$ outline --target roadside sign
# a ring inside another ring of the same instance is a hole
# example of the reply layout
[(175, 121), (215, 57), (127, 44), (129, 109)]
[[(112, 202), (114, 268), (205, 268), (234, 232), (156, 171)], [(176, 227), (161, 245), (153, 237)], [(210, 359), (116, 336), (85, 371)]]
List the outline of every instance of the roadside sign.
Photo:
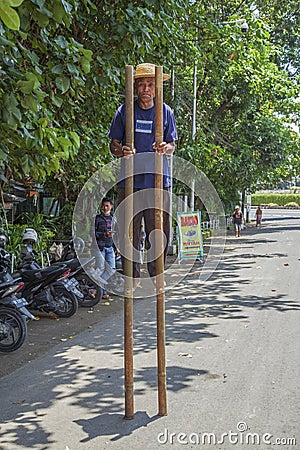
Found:
[(183, 259), (190, 258), (194, 259), (199, 257), (203, 257), (203, 243), (201, 227), (201, 211), (197, 211), (193, 212), (185, 213), (181, 212), (177, 214), (178, 219), (179, 241), (179, 260)]

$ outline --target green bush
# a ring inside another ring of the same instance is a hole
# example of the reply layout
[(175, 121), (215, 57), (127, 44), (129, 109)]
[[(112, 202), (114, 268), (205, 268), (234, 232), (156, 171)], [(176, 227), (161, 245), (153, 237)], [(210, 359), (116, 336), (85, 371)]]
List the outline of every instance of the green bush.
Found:
[(72, 224), (73, 214), (75, 203), (71, 202), (67, 204), (61, 209), (59, 216), (54, 219), (54, 222), (56, 226), (56, 234), (55, 238), (59, 240), (68, 240), (72, 235)]
[(204, 240), (209, 239), (211, 237), (212, 233), (211, 229), (207, 228), (208, 229), (204, 229), (202, 232), (203, 241)]
[(43, 214), (26, 213), (18, 220), (23, 223), (8, 224), (8, 228), (1, 227), (9, 239), (8, 244), (6, 248), (8, 252), (14, 255), (15, 261), (14, 267), (20, 262), (21, 256), (21, 252), (23, 247), (22, 238), (23, 231), (27, 228), (34, 228), (38, 235), (38, 242), (33, 246), (37, 254), (37, 261), (41, 264), (43, 259), (46, 264), (46, 255), (51, 245), (56, 234), (55, 226), (52, 218)]
[(252, 205), (271, 204), (271, 203), (276, 204), (280, 206), (284, 206), (292, 202), (299, 204), (300, 204), (300, 194), (289, 194), (271, 193), (267, 193), (265, 194), (253, 194), (251, 200)]
[(54, 240), (68, 240), (72, 234), (72, 220), (74, 207), (74, 203), (68, 203), (61, 211), (59, 217), (52, 217), (45, 214), (27, 213), (23, 213), (17, 217), (14, 224), (8, 224), (5, 219), (5, 211), (0, 211), (0, 230), (2, 231), (8, 236), (9, 240), (8, 244), (6, 248), (8, 252), (14, 255), (15, 261), (14, 267), (20, 262), (22, 247), (23, 249), (22, 235), (25, 228), (32, 228), (38, 233), (38, 240), (33, 249), (37, 252), (37, 259), (40, 265), (43, 260), (46, 265), (46, 256)]

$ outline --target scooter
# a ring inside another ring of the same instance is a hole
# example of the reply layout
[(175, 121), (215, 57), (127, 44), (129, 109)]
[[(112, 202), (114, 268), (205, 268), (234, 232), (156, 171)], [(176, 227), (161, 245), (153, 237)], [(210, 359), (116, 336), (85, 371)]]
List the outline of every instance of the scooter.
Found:
[(69, 275), (70, 271), (64, 264), (57, 267), (48, 267), (44, 269), (36, 269), (28, 270), (23, 268), (18, 272), (11, 274), (9, 270), (10, 264), (10, 254), (2, 248), (0, 251), (0, 281), (5, 282), (14, 279), (21, 279), (24, 284), (20, 290), (23, 297), (28, 301), (28, 308), (48, 313), (52, 312), (61, 317), (69, 317), (76, 313), (78, 309), (78, 304), (76, 296), (71, 292), (58, 280)]
[[(64, 273), (62, 277), (59, 277), (56, 283), (56, 287), (60, 282), (63, 287), (76, 296), (78, 302), (83, 300), (84, 296), (83, 293), (78, 290), (77, 287), (79, 283), (74, 277), (72, 272), (73, 268), (69, 265), (65, 263), (57, 263), (54, 265), (58, 268), (59, 267), (66, 267), (70, 269), (69, 274)], [(33, 249), (31, 243), (26, 243), (22, 251), (22, 259), (18, 267), (22, 271), (27, 270), (31, 270), (42, 269), (38, 263), (36, 259), (36, 253)], [(77, 269), (78, 264), (76, 264)]]
[(6, 282), (0, 283), (0, 352), (11, 352), (16, 350), (22, 346), (27, 336), (27, 320), (31, 319), (33, 320), (36, 318), (25, 308), (28, 304), (24, 298), (19, 298), (15, 295), (25, 284), (18, 279), (16, 280), (11, 280)]
[(86, 270), (91, 271), (94, 264), (95, 258), (89, 258), (83, 263), (77, 258), (77, 254), (81, 254), (84, 251), (85, 245), (84, 241), (80, 238), (70, 238), (67, 244), (63, 248), (62, 253), (58, 261), (53, 264), (57, 264), (61, 261), (71, 269), (71, 276), (76, 279), (78, 283), (76, 287), (84, 296), (78, 299), (78, 304), (82, 307), (93, 307), (101, 301), (102, 295), (102, 289), (100, 285), (96, 283), (87, 275)]

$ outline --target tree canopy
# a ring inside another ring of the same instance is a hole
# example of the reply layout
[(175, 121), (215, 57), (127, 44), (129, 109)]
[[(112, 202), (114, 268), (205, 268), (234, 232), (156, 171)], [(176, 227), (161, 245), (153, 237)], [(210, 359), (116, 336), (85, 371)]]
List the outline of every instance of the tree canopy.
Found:
[[(30, 175), (47, 184), (55, 192), (75, 196), (93, 171), (110, 160), (107, 134), (115, 109), (124, 99), (124, 66), (149, 61), (163, 66), (166, 72), (174, 72), (174, 83), (166, 82), (165, 99), (175, 111), (179, 134), (177, 154), (187, 159), (205, 172), (226, 202), (236, 195), (237, 189), (251, 188), (259, 181), (275, 182), (279, 179), (299, 174), (299, 136), (294, 126), (299, 124), (299, 6), (297, 1), (289, 0), (280, 3), (276, 0), (249, 2), (233, 0), (199, 1), (172, 0), (163, 3), (157, 0), (137, 1), (114, 0), (2, 0), (0, 7), (0, 135), (1, 181)], [(197, 90), (196, 135), (192, 136), (193, 75), (195, 62), (197, 67)], [(242, 18), (248, 22), (248, 32), (244, 34), (240, 26)]]

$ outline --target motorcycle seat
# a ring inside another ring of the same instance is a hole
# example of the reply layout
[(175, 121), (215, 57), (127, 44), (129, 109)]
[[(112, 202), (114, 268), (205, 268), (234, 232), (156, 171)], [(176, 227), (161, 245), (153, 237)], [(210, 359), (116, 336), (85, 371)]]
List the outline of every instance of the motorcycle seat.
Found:
[(22, 275), (22, 279), (25, 281), (30, 281), (33, 279), (40, 279), (50, 277), (53, 275), (57, 274), (63, 274), (66, 269), (67, 269), (65, 265), (62, 265), (58, 267), (50, 266), (42, 269), (24, 270), (21, 271)]
[(54, 263), (52, 266), (58, 266), (63, 264), (69, 268), (72, 271), (76, 269), (80, 266), (80, 262), (79, 262), (78, 258), (74, 258), (66, 261)]

